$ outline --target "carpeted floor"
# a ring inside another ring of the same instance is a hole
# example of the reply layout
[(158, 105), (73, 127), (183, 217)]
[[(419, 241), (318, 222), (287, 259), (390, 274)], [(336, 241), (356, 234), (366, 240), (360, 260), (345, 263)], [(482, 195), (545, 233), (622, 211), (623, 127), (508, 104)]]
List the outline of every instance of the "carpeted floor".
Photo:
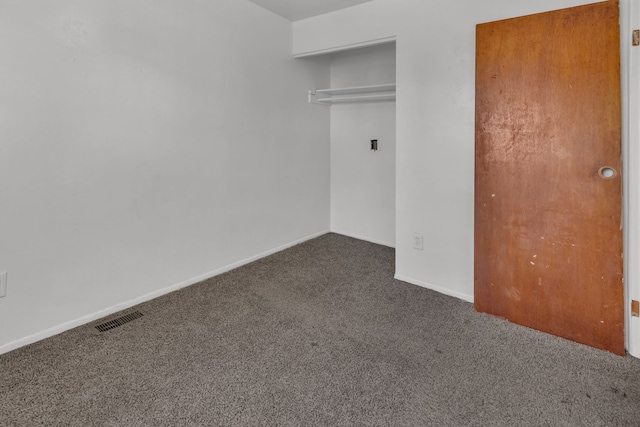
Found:
[(95, 325), (122, 313), (0, 356), (0, 426), (325, 426), (640, 426), (640, 359), (623, 358), (476, 313), (471, 304), (393, 279), (394, 250), (331, 233), (228, 273), (133, 308), (145, 315), (109, 332), (97, 333)]

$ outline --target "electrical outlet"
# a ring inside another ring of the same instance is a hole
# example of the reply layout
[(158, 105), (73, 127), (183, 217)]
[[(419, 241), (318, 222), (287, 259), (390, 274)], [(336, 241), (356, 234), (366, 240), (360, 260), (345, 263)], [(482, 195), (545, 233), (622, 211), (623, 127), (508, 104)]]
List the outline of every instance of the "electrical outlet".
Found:
[(421, 250), (423, 250), (423, 235), (418, 233), (414, 233), (413, 236), (413, 245), (414, 249)]
[(0, 298), (6, 296), (7, 288), (7, 272), (4, 272), (0, 273)]

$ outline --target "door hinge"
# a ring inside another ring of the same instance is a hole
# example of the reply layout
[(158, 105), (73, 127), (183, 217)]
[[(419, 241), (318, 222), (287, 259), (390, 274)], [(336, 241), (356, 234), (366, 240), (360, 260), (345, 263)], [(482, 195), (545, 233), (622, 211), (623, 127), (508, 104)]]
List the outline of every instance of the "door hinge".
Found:
[(640, 44), (640, 30), (638, 29), (634, 30), (633, 29), (632, 41), (632, 45), (635, 46), (639, 46)]
[(635, 317), (640, 317), (640, 302), (635, 300), (632, 300), (632, 310), (631, 308), (632, 316)]

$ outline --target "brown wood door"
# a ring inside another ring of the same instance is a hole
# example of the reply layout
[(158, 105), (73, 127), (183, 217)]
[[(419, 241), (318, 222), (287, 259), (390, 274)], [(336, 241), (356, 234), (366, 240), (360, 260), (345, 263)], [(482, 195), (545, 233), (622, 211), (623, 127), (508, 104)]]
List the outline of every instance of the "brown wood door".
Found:
[(621, 211), (621, 116), (618, 1), (608, 1), (563, 10), (477, 25), (476, 102), (475, 239), (475, 310), (505, 318), (513, 322), (618, 354), (624, 354), (624, 330)]

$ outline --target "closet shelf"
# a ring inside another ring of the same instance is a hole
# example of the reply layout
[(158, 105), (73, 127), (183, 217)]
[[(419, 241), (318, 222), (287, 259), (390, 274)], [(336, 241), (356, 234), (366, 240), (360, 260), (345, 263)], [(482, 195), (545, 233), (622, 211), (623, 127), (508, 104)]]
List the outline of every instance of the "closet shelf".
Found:
[(334, 103), (353, 102), (363, 102), (382, 101), (395, 100), (396, 83), (393, 84), (389, 84), (366, 86), (329, 89), (321, 89), (313, 91), (309, 91), (309, 102), (319, 104), (330, 105)]

